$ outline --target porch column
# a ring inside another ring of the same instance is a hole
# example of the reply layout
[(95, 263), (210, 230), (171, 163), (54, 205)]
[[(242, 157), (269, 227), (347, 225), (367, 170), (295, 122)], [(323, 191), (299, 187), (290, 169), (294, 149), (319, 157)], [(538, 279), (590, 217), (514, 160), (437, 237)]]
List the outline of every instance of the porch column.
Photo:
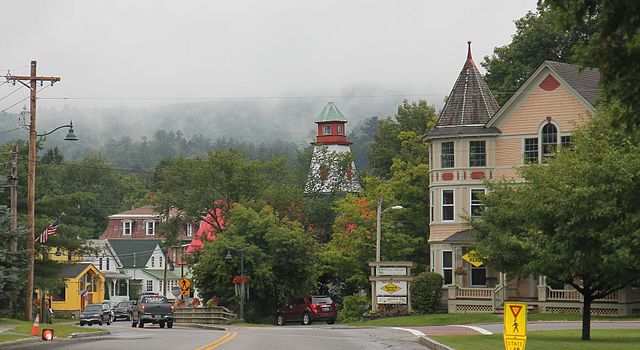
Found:
[(542, 275), (539, 275), (538, 278), (537, 292), (538, 296), (538, 301), (546, 301), (547, 288), (546, 281), (546, 276)]

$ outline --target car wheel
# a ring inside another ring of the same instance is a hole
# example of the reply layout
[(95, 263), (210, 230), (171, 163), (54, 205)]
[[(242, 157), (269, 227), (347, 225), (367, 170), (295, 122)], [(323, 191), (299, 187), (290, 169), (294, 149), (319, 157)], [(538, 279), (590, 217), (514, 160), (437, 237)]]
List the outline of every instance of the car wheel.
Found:
[(84, 322), (80, 322), (79, 324), (80, 326), (84, 326), (86, 324)]
[(305, 312), (303, 315), (302, 322), (303, 325), (310, 325), (311, 323), (311, 318), (309, 314), (310, 313)]
[(97, 323), (101, 326), (103, 325), (103, 321), (99, 321), (101, 322)]
[(282, 315), (278, 315), (277, 320), (277, 325), (279, 326), (283, 326), (285, 322), (284, 321), (284, 316)]
[(169, 328), (173, 328), (173, 322), (167, 322), (167, 327)]
[(165, 323), (163, 322), (159, 322), (159, 327), (161, 328), (165, 328)]
[(138, 324), (139, 329), (140, 328), (144, 328), (144, 321), (142, 320), (140, 320)]
[(330, 319), (332, 320), (328, 320), (327, 323), (327, 324), (331, 325), (335, 323), (336, 320), (334, 319)]
[(111, 324), (113, 321), (112, 322), (111, 318), (110, 316), (107, 320), (106, 324), (108, 325), (112, 325)]

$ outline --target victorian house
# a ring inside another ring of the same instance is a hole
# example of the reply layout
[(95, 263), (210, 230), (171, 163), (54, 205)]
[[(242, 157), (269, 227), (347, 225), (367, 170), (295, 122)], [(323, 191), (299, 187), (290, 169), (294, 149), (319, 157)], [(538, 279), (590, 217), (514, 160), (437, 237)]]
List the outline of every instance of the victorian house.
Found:
[[(589, 119), (594, 114), (599, 93), (599, 71), (595, 69), (584, 69), (564, 63), (545, 61), (500, 109), (472, 59), (470, 43), (467, 58), (436, 124), (425, 136), (430, 146), (430, 232), (429, 241), (431, 270), (443, 275), (447, 295), (449, 312), (495, 312), (505, 300), (519, 300), (528, 302), (531, 307), (541, 312), (580, 312), (580, 295), (570, 287), (547, 285), (545, 277), (514, 278), (486, 267), (472, 249), (474, 241), (473, 231), (467, 224), (467, 219), (480, 216), (482, 211), (481, 195), (486, 192), (485, 180), (509, 179), (521, 181), (516, 169), (530, 162), (542, 162), (559, 148), (571, 146), (571, 135), (575, 128)], [(630, 296), (631, 290), (620, 291), (594, 303), (591, 312), (608, 315), (624, 315), (640, 311), (640, 296)]]

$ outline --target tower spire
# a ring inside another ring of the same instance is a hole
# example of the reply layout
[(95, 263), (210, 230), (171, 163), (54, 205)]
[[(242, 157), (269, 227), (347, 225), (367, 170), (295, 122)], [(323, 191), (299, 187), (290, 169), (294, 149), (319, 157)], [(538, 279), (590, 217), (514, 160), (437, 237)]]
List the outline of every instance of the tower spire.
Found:
[(466, 61), (464, 67), (465, 68), (475, 67), (475, 64), (472, 57), (471, 50), (471, 41), (467, 41), (468, 47), (468, 52)]

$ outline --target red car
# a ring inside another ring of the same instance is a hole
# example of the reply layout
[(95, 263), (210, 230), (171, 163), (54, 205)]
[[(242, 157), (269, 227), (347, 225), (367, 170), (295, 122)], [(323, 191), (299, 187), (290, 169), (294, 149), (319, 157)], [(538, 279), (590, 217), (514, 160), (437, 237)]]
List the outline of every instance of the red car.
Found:
[(337, 316), (337, 310), (336, 305), (329, 296), (305, 296), (293, 298), (289, 305), (284, 306), (278, 310), (277, 319), (277, 324), (281, 326), (288, 322), (300, 322), (304, 325), (309, 325), (314, 321), (325, 321), (329, 324), (334, 324)]

